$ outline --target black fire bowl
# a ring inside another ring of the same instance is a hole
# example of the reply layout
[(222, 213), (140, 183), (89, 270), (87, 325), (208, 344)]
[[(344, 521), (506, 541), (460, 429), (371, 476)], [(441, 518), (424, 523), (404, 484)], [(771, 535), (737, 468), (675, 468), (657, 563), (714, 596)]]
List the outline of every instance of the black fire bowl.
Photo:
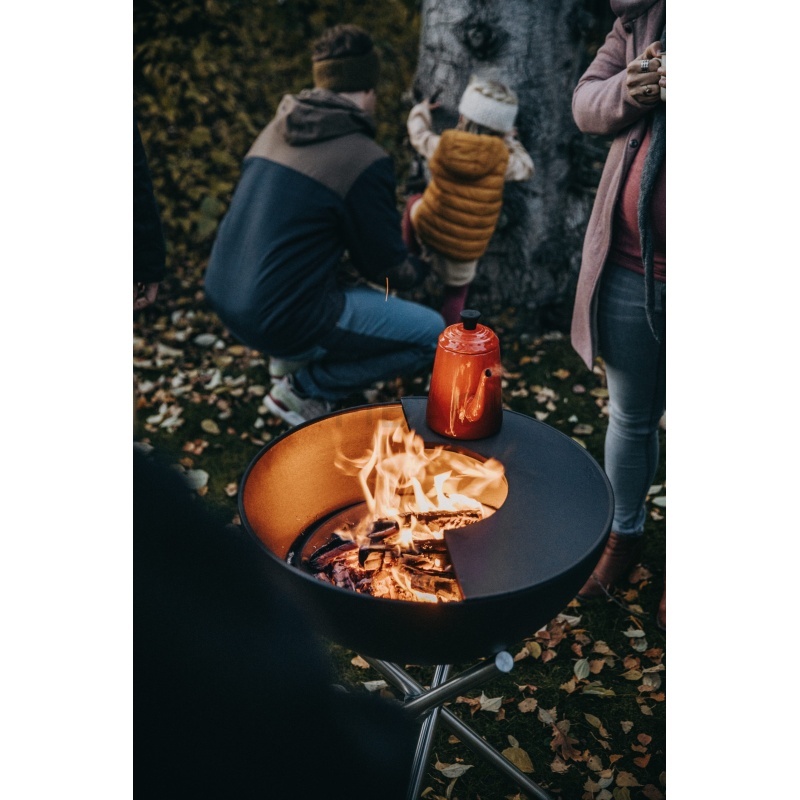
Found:
[[(426, 398), (414, 398), (395, 403), (365, 406), (334, 413), (293, 428), (266, 445), (247, 467), (239, 493), (240, 516), (245, 529), (257, 539), (266, 554), (265, 576), (303, 606), (322, 635), (360, 654), (400, 664), (460, 664), (511, 648), (562, 611), (588, 578), (604, 547), (611, 525), (613, 497), (608, 480), (595, 460), (578, 443), (544, 423), (513, 411), (504, 411), (500, 433), (480, 440), (457, 441), (438, 436), (425, 423)], [(357, 479), (336, 469), (334, 462), (338, 454), (350, 459), (363, 456), (371, 447), (375, 427), (381, 419), (406, 424), (431, 445), (444, 445), (482, 460), (496, 457), (505, 467), (509, 495), (494, 515), (467, 527), (445, 532), (445, 537), (464, 601), (445, 603), (428, 603), (375, 598), (326, 583), (285, 560), (298, 537), (317, 523), (363, 499)]]

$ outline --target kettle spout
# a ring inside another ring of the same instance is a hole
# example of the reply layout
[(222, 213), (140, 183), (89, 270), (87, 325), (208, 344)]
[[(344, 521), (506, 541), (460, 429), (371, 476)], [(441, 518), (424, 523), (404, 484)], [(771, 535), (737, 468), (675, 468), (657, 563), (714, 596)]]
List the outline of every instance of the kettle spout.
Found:
[(475, 422), (481, 418), (485, 410), (486, 388), (488, 380), (492, 377), (492, 370), (486, 369), (481, 376), (476, 392), (465, 404), (464, 411), (464, 418), (469, 422)]

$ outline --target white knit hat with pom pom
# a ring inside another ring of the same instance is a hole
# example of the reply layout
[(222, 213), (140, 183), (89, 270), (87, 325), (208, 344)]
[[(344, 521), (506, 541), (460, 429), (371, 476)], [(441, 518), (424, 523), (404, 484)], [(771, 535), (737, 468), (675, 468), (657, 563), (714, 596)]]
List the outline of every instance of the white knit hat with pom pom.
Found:
[(496, 81), (479, 79), (473, 76), (470, 81), (461, 98), (458, 109), (459, 113), (469, 120), (495, 131), (502, 133), (508, 133), (513, 129), (518, 109), (518, 101), (514, 92), (502, 84)]

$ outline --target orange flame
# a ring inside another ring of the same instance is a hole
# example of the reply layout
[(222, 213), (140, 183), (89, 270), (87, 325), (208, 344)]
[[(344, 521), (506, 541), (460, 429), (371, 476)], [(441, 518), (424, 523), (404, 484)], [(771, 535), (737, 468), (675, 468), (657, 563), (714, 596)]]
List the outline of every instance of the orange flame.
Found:
[(337, 458), (337, 467), (357, 476), (369, 511), (369, 516), (358, 529), (351, 532), (356, 542), (365, 536), (372, 523), (378, 520), (392, 520), (399, 526), (401, 546), (409, 547), (418, 539), (443, 538), (443, 532), (418, 519), (417, 515), (438, 511), (478, 511), (482, 519), (495, 511), (479, 501), (485, 489), (503, 479), (504, 471), (502, 464), (494, 458), (483, 462), (440, 446), (427, 449), (421, 437), (401, 424), (386, 420), (378, 423), (370, 450), (363, 457), (355, 459)]

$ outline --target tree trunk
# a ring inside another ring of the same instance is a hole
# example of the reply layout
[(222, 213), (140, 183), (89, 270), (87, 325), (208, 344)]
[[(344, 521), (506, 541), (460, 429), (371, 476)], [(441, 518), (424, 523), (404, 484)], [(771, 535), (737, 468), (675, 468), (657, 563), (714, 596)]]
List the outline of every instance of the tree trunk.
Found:
[(572, 90), (611, 24), (607, 1), (590, 0), (423, 0), (419, 58), (414, 87), (415, 100), (435, 95), (442, 107), (434, 112), (434, 126), (438, 131), (456, 125), (458, 102), (471, 74), (497, 79), (512, 87), (519, 96), (518, 137), (533, 158), (536, 173), (530, 181), (506, 184), (503, 209), (494, 238), (481, 261), (468, 299), (471, 306), (480, 308), (517, 307), (533, 313), (543, 327), (564, 329), (568, 324), (580, 260), (582, 242), (607, 146), (605, 140), (580, 135), (571, 115)]

